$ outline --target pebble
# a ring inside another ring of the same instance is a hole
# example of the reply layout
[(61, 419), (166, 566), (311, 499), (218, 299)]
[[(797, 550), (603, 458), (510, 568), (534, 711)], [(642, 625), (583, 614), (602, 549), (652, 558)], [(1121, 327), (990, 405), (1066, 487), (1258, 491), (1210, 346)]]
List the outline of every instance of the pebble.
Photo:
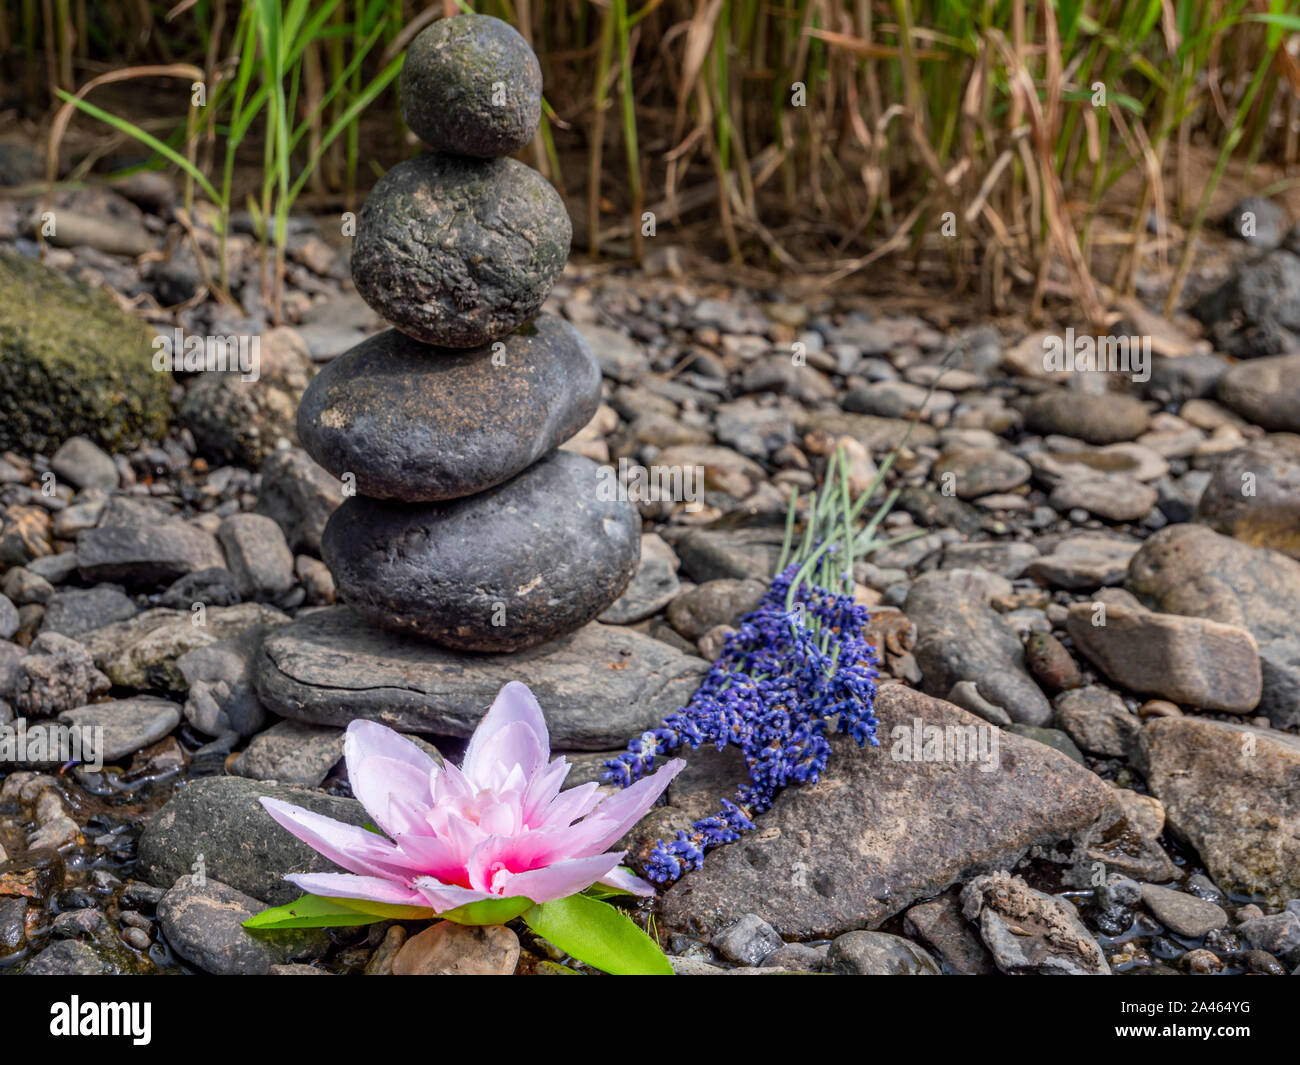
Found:
[(513, 975), (520, 956), (520, 944), (514, 932), (502, 925), (466, 926), (447, 921), (440, 921), (407, 940), (393, 959), (393, 974), (399, 975)]

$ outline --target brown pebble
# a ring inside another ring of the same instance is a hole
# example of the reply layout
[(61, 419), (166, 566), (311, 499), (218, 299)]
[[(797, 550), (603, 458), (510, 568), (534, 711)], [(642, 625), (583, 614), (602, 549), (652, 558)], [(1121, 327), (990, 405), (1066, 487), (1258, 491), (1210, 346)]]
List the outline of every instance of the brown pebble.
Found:
[(126, 944), (136, 950), (141, 951), (147, 950), (150, 945), (150, 936), (140, 928), (128, 927), (122, 931), (121, 938)]
[(1220, 972), (1223, 968), (1223, 962), (1211, 951), (1203, 949), (1195, 949), (1182, 956), (1181, 963), (1187, 972), (1199, 975), (1206, 975)]

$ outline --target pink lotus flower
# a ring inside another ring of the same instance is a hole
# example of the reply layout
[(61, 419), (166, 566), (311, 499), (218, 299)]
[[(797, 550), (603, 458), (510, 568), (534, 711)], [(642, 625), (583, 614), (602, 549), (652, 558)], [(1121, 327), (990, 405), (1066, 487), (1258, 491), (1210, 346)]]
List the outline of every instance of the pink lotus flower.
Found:
[(618, 866), (626, 852), (606, 851), (645, 814), (685, 763), (677, 759), (610, 798), (602, 796), (594, 782), (560, 792), (570, 767), (562, 756), (549, 762), (549, 736), (541, 710), (531, 691), (520, 682), (505, 685), (471, 737), (462, 767), (437, 764), (415, 744), (387, 727), (368, 721), (354, 720), (347, 729), (344, 753), (352, 790), (385, 836), (331, 819), (275, 799), (261, 798), (262, 805), (281, 826), (350, 873), (300, 873), (285, 878), (310, 894), (390, 905), (428, 907), (437, 914), (490, 899), (521, 898), (540, 904), (579, 893), (597, 883), (640, 895), (653, 895), (654, 887)]

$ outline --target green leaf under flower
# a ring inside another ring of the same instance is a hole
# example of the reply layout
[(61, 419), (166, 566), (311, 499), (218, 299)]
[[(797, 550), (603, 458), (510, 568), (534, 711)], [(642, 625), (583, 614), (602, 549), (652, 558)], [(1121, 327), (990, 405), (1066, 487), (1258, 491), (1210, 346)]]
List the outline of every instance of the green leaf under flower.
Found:
[(392, 919), (430, 919), (436, 916), (431, 908), (377, 903), (364, 900), (329, 898), (312, 895), (303, 895), (293, 903), (265, 910), (242, 923), (248, 929), (279, 929), (325, 927), (355, 927)]
[(490, 899), (466, 904), (458, 908), (437, 914), (438, 917), (463, 925), (502, 925), (513, 919), (521, 916), (535, 905), (532, 900), (521, 897)]
[(585, 895), (579, 894), (533, 907), (523, 914), (524, 921), (530, 929), (573, 957), (612, 975), (673, 975), (672, 967), (655, 942), (621, 911), (610, 905)]

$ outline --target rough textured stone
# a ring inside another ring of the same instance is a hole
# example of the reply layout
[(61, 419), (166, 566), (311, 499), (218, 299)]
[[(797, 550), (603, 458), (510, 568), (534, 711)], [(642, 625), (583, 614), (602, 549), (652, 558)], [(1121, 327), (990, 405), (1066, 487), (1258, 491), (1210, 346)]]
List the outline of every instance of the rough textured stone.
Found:
[(525, 39), (508, 23), (487, 15), (463, 14), (439, 19), (416, 36), (407, 51), (399, 84), (403, 116), (408, 127), (434, 150), (481, 158), (503, 157), (517, 152), (531, 141), (540, 120), (542, 79), (539, 63)]
[(707, 670), (707, 664), (649, 636), (620, 627), (592, 624), (552, 643), (520, 653), (505, 655), (464, 654), (383, 632), (365, 624), (346, 608), (334, 607), (305, 616), (268, 636), (256, 666), (256, 684), (265, 706), (282, 716), (340, 727), (357, 717), (375, 720), (400, 730), (467, 738), (503, 684), (515, 679), (532, 688), (545, 712), (555, 749), (612, 750), (659, 721), (688, 700)]
[(426, 343), (452, 347), (476, 347), (496, 340), (535, 315), (567, 259), (572, 229), (564, 204), (553, 186), (532, 169), (512, 159), (476, 160), (432, 153), (395, 165), (374, 187), (362, 208), (352, 258), (352, 275), (358, 291), (379, 314), (402, 331)]
[(157, 886), (170, 887), (180, 877), (190, 873), (201, 854), (207, 876), (273, 906), (295, 900), (302, 892), (281, 878), (288, 872), (337, 872), (339, 868), (285, 831), (266, 813), (258, 800), (261, 795), (276, 798), (348, 824), (362, 825), (368, 817), (359, 802), (299, 788), (229, 776), (200, 778), (184, 785), (149, 821), (139, 843), (138, 875)]
[(175, 611), (159, 608), (85, 634), (81, 641), (93, 656), (97, 666), (118, 686), (140, 689), (150, 688), (183, 692), (186, 686), (176, 662), (182, 655), (196, 648), (233, 637), (254, 626), (282, 624), (286, 619), (283, 614), (265, 605), (249, 603), (206, 610), (202, 624), (194, 624), (195, 615), (188, 611)]
[(76, 940), (63, 940), (46, 947), (23, 968), (22, 972), (26, 975), (82, 976), (108, 975), (114, 972), (114, 966), (90, 945)]
[(218, 539), (222, 546), (239, 594), (244, 600), (274, 600), (284, 595), (294, 584), (294, 559), (281, 528), (271, 519), (259, 514), (241, 513), (225, 518), (218, 530)]
[(200, 528), (184, 521), (169, 519), (150, 525), (132, 525), (102, 526), (82, 531), (77, 538), (77, 561), (81, 577), (89, 583), (113, 582), (144, 589), (158, 588), (194, 571), (224, 566), (224, 559), (215, 537)]
[[(849, 741), (837, 739), (831, 760), (817, 785), (790, 787), (778, 796), (772, 810), (758, 818), (757, 831), (712, 852), (702, 869), (689, 874), (660, 897), (666, 926), (711, 931), (749, 911), (758, 914), (786, 938), (817, 938), (878, 925), (914, 901), (931, 897), (977, 873), (1011, 866), (1032, 846), (1062, 839), (1093, 823), (1110, 802), (1107, 785), (1055, 751), (997, 730), (951, 705), (898, 685), (886, 685), (876, 700), (881, 747), (859, 749)], [(983, 772), (978, 761), (910, 761), (916, 719), (928, 726), (986, 729), (998, 737), (998, 771)], [(733, 791), (722, 784), (712, 806)]]
[(107, 763), (112, 763), (165, 737), (180, 723), (181, 716), (178, 704), (150, 696), (137, 696), (127, 699), (111, 700), (63, 712), (59, 716), (60, 723), (81, 729), (86, 743), (90, 742), (90, 735), (101, 734), (103, 743), (102, 758)]
[(219, 975), (266, 975), (273, 964), (281, 964), (323, 942), (326, 933), (318, 929), (249, 931), (241, 924), (264, 908), (258, 900), (210, 877), (201, 881), (188, 875), (179, 878), (158, 904), (158, 918), (168, 942), (180, 957), (208, 973)]
[(1021, 640), (1000, 615), (987, 605), (987, 586), (968, 570), (944, 570), (926, 574), (914, 583), (904, 604), (904, 612), (917, 628), (917, 640), (913, 650), (922, 671), (924, 689), (932, 695), (946, 696), (956, 684), (967, 679), (975, 682), (981, 697), (1005, 710), (1014, 721), (1041, 726), (1050, 720), (1052, 707), (1026, 671)]
[(299, 332), (289, 327), (270, 329), (260, 337), (259, 380), (245, 380), (241, 374), (226, 372), (202, 372), (188, 387), (177, 413), (178, 422), (193, 433), (200, 455), (211, 461), (256, 469), (276, 450), (296, 445), (295, 418), (297, 404), (314, 371), (309, 351)]
[(969, 923), (962, 917), (957, 897), (951, 892), (946, 892), (934, 900), (913, 906), (906, 913), (904, 926), (909, 935), (924, 941), (952, 972), (961, 975), (988, 975), (997, 971), (992, 958)]
[(594, 415), (600, 403), (601, 375), (591, 351), (579, 333), (563, 319), (543, 313), (495, 346), (463, 351), (431, 348), (393, 329), (370, 338), (326, 366), (305, 392), (298, 414), (298, 432), (304, 446), (324, 468), (339, 477), (352, 473), (358, 495), (411, 502), (446, 500), (481, 492), (513, 477), (579, 431)]
[(1246, 628), (1209, 620), (1155, 612), (1114, 603), (1105, 606), (1104, 624), (1093, 624), (1098, 615), (1093, 603), (1083, 602), (1070, 607), (1066, 626), (1077, 647), (1112, 680), (1131, 691), (1162, 696), (1180, 704), (1244, 714), (1259, 703), (1261, 688), (1260, 661), (1255, 639)]
[(625, 590), (635, 570), (640, 544), (640, 518), (634, 505), (609, 496), (599, 467), (582, 456), (558, 451), (504, 484), (465, 499), (407, 507), (353, 496), (332, 515), (321, 545), (341, 597), (366, 621), (395, 631), (413, 633), (453, 648), (481, 651), (517, 651), (571, 632), (597, 616)]
[(319, 786), (343, 754), (344, 734), (341, 729), (291, 721), (283, 721), (256, 736), (245, 751), (232, 763), (231, 772), (237, 775), (260, 780), (274, 780), (282, 783), (308, 787)]
[(1055, 721), (1082, 750), (1112, 757), (1125, 757), (1130, 749), (1142, 724), (1136, 714), (1130, 713), (1118, 695), (1100, 686), (1091, 685), (1062, 693), (1055, 701)]
[(1251, 545), (1273, 549), (1300, 560), (1300, 435), (1275, 434), (1225, 455), (1218, 461), (1197, 505), (1196, 518), (1219, 532)]
[(300, 448), (286, 448), (274, 452), (262, 465), (262, 488), (258, 498), (257, 512), (271, 517), (280, 526), (292, 550), (319, 554), (321, 536), (330, 515), (343, 499), (340, 481), (318, 465)]
[(42, 633), (33, 641), (28, 654), (13, 663), (9, 683), (13, 686), (10, 695), (18, 715), (32, 717), (48, 716), (78, 707), (107, 692), (111, 686), (112, 681), (95, 667), (92, 655), (79, 641), (53, 633)]
[(1139, 743), (1150, 789), (1164, 803), (1171, 831), (1192, 843), (1218, 886), (1229, 892), (1260, 895), (1273, 906), (1300, 895), (1300, 800), (1294, 784), (1300, 773), (1300, 738), (1282, 732), (1191, 717), (1151, 719), (1142, 731)]
[(1300, 723), (1300, 640), (1294, 620), (1300, 616), (1300, 563), (1269, 549), (1253, 548), (1194, 523), (1165, 528), (1150, 538), (1131, 561), (1127, 587), (1150, 605), (1167, 612), (1210, 619), (1249, 630), (1257, 643), (1262, 677), (1262, 692), (1258, 707), (1279, 729)]
[(76, 284), (40, 263), (0, 250), (0, 450), (53, 453), (68, 438), (83, 434), (110, 451), (125, 450), (142, 440), (162, 437), (170, 415), (170, 375), (153, 372), (150, 331), (139, 318), (120, 309), (107, 293)]
[(962, 890), (961, 898), (963, 915), (969, 920), (978, 920), (982, 939), (1002, 971), (1011, 974), (1109, 975), (1110, 970), (1102, 950), (1079, 918), (1070, 903), (1030, 888), (1022, 879), (1002, 873), (977, 877)]

